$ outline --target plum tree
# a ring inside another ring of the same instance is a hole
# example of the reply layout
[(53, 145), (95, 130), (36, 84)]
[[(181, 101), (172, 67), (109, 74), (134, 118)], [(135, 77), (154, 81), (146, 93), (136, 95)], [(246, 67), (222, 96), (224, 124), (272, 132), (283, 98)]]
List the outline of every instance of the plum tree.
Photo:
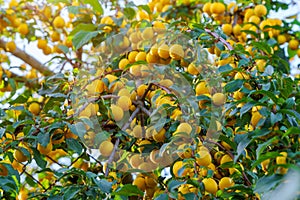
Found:
[[(7, 199), (213, 199), (271, 199), (269, 195), (289, 184), (295, 186), (300, 185), (299, 180), (292, 180), (288, 177), (299, 177), (300, 89), (299, 75), (291, 72), (292, 64), (300, 57), (299, 38), (299, 21), (296, 16), (273, 18), (271, 14), (295, 6), (296, 0), (289, 3), (274, 0), (256, 1), (218, 1), (198, 0), (151, 0), (142, 5), (136, 5), (132, 2), (87, 0), (27, 0), (0, 1), (0, 117), (0, 198)], [(297, 187), (290, 187), (291, 191), (284, 191), (297, 199), (298, 191), (292, 189)]]

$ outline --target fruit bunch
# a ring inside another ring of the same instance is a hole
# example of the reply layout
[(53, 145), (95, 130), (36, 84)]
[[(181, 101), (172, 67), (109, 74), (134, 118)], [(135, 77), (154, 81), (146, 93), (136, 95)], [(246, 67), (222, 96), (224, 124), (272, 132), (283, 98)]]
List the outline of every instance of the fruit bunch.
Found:
[[(271, 199), (275, 189), (283, 189), (289, 184), (298, 185), (288, 177), (297, 177), (299, 143), (300, 98), (299, 77), (290, 75), (290, 60), (300, 55), (299, 44), (298, 20), (272, 18), (270, 14), (275, 10), (288, 8), (288, 4), (274, 1), (254, 2), (241, 1), (226, 3), (221, 1), (181, 0), (151, 0), (145, 6), (113, 1), (109, 6), (113, 12), (104, 13), (100, 1), (50, 1), (43, 3), (33, 0), (26, 1), (13, 0), (0, 3), (0, 101), (0, 197), (7, 199), (42, 199), (46, 198), (83, 199), (252, 199)], [(38, 58), (30, 51), (36, 47), (39, 53), (45, 54), (50, 61)], [(21, 64), (14, 64), (15, 56), (22, 60)], [(285, 193), (297, 193), (290, 188)]]

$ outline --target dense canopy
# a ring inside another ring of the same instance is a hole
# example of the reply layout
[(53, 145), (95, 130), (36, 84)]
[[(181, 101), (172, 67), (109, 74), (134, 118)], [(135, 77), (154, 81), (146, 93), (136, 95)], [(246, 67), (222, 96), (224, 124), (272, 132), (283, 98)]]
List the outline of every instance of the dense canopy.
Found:
[(201, 0), (151, 0), (145, 3), (113, 0), (109, 1), (87, 0), (12, 0), (0, 1), (0, 198), (7, 199), (155, 199), (159, 200), (178, 199), (298, 199), (300, 188), (299, 148), (300, 144), (300, 75), (291, 72), (292, 66), (300, 57), (300, 35), (297, 14), (279, 18), (271, 17), (300, 5), (296, 1), (258, 0), (217, 1)]

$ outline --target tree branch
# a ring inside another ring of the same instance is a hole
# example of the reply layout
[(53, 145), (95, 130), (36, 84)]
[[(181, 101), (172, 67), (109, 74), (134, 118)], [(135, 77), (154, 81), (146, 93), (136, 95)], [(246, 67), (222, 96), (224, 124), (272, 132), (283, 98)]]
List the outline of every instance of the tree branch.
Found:
[[(15, 57), (17, 57), (25, 62), (30, 65), (30, 66), (38, 71), (44, 75), (51, 75), (54, 73), (47, 68), (41, 63), (36, 59), (19, 48), (17, 47), (15, 51), (11, 52)], [(2, 48), (6, 51), (5, 45), (6, 47), (6, 42), (4, 40), (0, 39), (0, 48)]]
[[(113, 159), (118, 148), (118, 146), (120, 142), (120, 138), (117, 138), (117, 139), (114, 146), (113, 150), (107, 162), (107, 166), (105, 171), (105, 175), (107, 178), (109, 171), (109, 166), (113, 161)], [(130, 125), (130, 122), (133, 120), (140, 110), (139, 106), (131, 115), (128, 121), (122, 128), (123, 131), (127, 129)]]
[(233, 47), (223, 38), (216, 33), (206, 28), (205, 31), (210, 35), (214, 37), (225, 45), (228, 49), (228, 50), (232, 51), (233, 49)]

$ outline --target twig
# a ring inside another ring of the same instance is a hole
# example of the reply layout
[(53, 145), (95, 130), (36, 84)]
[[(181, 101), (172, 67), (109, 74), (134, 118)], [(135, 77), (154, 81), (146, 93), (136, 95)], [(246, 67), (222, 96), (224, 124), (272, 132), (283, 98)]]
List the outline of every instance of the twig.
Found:
[(221, 144), (212, 140), (206, 139), (207, 140), (203, 140), (209, 143), (215, 144), (216, 145), (226, 152), (227, 153), (228, 153), (231, 158), (234, 159), (234, 155), (229, 151)]
[(71, 163), (69, 166), (69, 167), (73, 165), (75, 163), (82, 157), (83, 157), (84, 153), (83, 153), (79, 156), (72, 162)]
[(143, 101), (142, 103), (139, 99), (138, 101), (133, 101), (133, 104), (137, 106), (137, 107), (141, 109), (141, 111), (143, 111), (146, 115), (150, 116), (151, 115), (150, 111), (146, 109), (143, 105)]
[(235, 26), (237, 24), (238, 16), (239, 16), (236, 12), (234, 15), (234, 19), (232, 25), (233, 26)]
[(221, 42), (231, 51), (233, 50), (233, 48), (225, 39), (221, 37), (216, 33), (206, 28), (205, 31), (209, 34), (214, 37)]
[(56, 164), (57, 164), (61, 167), (65, 167), (64, 166), (56, 161), (49, 156), (47, 154), (46, 157)]
[(154, 85), (164, 90), (169, 94), (173, 94), (172, 91), (168, 88), (158, 83), (151, 83)]
[(151, 88), (153, 84), (154, 83), (150, 83), (146, 89), (142, 97), (141, 96), (141, 100), (144, 100), (147, 94)]
[(65, 56), (66, 61), (74, 67), (75, 65), (75, 63), (73, 63), (72, 59), (71, 59), (67, 56), (65, 52), (63, 52), (64, 58)]
[[(18, 47), (14, 50), (16, 51), (11, 52), (12, 54), (13, 55), (19, 58), (28, 64), (33, 68), (37, 70), (44, 75), (51, 75), (54, 73), (47, 68), (41, 63), (36, 59), (19, 48)], [(3, 41), (5, 40), (0, 39), (0, 48), (2, 48), (5, 50), (7, 49), (5, 47), (7, 42)]]
[(105, 172), (105, 176), (108, 176), (109, 170), (109, 164), (113, 163), (112, 162), (116, 152), (118, 148), (119, 142), (120, 144), (120, 140), (118, 137), (117, 139), (112, 152), (107, 162), (107, 164)]
[(243, 170), (242, 172), (243, 178), (244, 178), (247, 185), (247, 186), (251, 186), (252, 184), (248, 178), (245, 172)]
[(25, 170), (25, 174), (31, 178), (39, 185), (44, 189), (42, 190), (46, 190), (46, 188), (36, 179), (30, 174), (26, 171)]
[(76, 110), (78, 111), (72, 115), (71, 115), (66, 118), (67, 120), (72, 118), (80, 113), (91, 103), (95, 102), (100, 99), (104, 99), (119, 98), (119, 96), (115, 95), (102, 95), (102, 96), (90, 98), (88, 99), (87, 100), (80, 108), (81, 109)]
[(138, 105), (138, 108), (140, 108), (142, 112), (143, 111), (146, 115), (150, 116), (151, 114), (149, 110), (148, 110), (144, 107), (140, 105)]
[(103, 166), (103, 165), (100, 161), (90, 154), (87, 155), (90, 157), (99, 164), (101, 165), (99, 166)]
[[(10, 71), (11, 75), (10, 78), (13, 78), (16, 82), (20, 82), (25, 84), (28, 87), (33, 88), (37, 86), (39, 85), (35, 84), (35, 80), (37, 79), (29, 79), (23, 76), (20, 76), (16, 74), (15, 73)], [(37, 84), (37, 81), (36, 82)]]
[[(113, 163), (112, 162), (119, 145), (120, 141), (120, 140), (118, 137), (117, 139), (112, 152), (107, 162), (107, 166), (105, 172), (105, 176), (108, 176), (109, 170), (109, 164)], [(129, 119), (127, 123), (122, 127), (122, 130), (126, 130), (130, 125), (130, 120), (131, 122), (140, 110), (139, 106), (132, 114)]]
[(130, 123), (134, 118), (140, 110), (140, 109), (138, 106), (134, 112), (133, 112), (128, 121), (122, 128), (123, 131), (127, 129), (130, 125)]
[[(216, 145), (226, 152), (232, 159), (234, 159), (234, 155), (224, 147), (220, 144), (217, 142), (215, 142), (211, 140), (203, 140), (205, 139), (201, 136), (200, 135), (200, 139), (203, 143), (203, 141), (207, 141), (208, 142)], [(251, 186), (252, 185), (250, 181), (244, 171), (242, 171), (242, 175), (245, 180), (245, 181), (247, 185), (247, 186)]]

